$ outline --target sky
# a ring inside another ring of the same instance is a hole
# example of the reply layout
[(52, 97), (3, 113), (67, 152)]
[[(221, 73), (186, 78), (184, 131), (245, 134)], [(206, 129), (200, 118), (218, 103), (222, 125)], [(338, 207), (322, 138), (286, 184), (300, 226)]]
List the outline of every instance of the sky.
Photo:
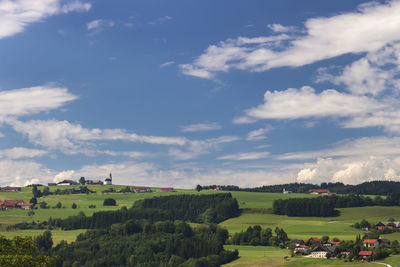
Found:
[(245, 1), (143, 0), (0, 0), (0, 186), (55, 182), (67, 179), (104, 179), (112, 172), (115, 184), (192, 188), (196, 185), (220, 184), (247, 187), (297, 182), (309, 183), (338, 182), (353, 184), (374, 180), (400, 181), (400, 1), (262, 0)]

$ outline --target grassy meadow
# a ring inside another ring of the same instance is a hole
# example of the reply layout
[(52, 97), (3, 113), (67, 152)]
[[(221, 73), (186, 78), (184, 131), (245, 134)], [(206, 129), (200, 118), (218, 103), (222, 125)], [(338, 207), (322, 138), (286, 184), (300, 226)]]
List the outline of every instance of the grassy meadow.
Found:
[[(245, 230), (250, 226), (258, 225), (273, 228), (277, 226), (283, 228), (291, 239), (307, 239), (311, 237), (321, 237), (326, 235), (344, 240), (354, 240), (357, 234), (364, 235), (362, 231), (349, 227), (364, 218), (373, 223), (393, 217), (400, 220), (400, 207), (369, 207), (340, 209), (341, 215), (337, 217), (326, 218), (308, 217), (291, 217), (272, 214), (272, 205), (274, 200), (280, 198), (315, 197), (315, 195), (301, 194), (262, 193), (242, 192), (231, 192), (233, 197), (237, 198), (239, 205), (243, 210), (242, 216), (224, 221), (220, 225), (226, 228), (231, 234)], [(28, 210), (14, 210), (0, 211), (0, 218), (1, 234), (10, 237), (18, 235), (27, 236), (33, 236), (41, 234), (45, 230), (28, 230), (6, 231), (6, 226), (15, 223), (34, 220), (39, 221), (47, 220), (51, 217), (56, 218), (63, 218), (83, 212), (88, 216), (97, 211), (118, 209), (124, 206), (129, 207), (136, 201), (141, 199), (174, 194), (212, 194), (218, 192), (207, 190), (199, 192), (192, 190), (179, 190), (173, 193), (164, 193), (158, 188), (153, 188), (154, 193), (101, 193), (111, 187), (115, 189), (122, 189), (126, 187), (121, 185), (90, 185), (87, 187), (97, 192), (92, 194), (49, 195), (38, 199), (39, 203), (44, 201), (51, 207), (47, 209), (36, 209), (33, 216), (28, 216)], [(243, 266), (364, 266), (371, 266), (374, 264), (348, 263), (341, 260), (324, 260), (300, 258), (290, 258), (288, 251), (273, 247), (225, 246), (229, 249), (238, 249), (240, 253), (240, 258), (226, 266), (238, 267)], [(27, 202), (32, 198), (32, 188), (22, 188), (22, 192), (0, 192), (0, 199), (21, 199)], [(74, 241), (77, 235), (86, 230), (76, 230), (70, 231), (52, 230), (54, 243), (59, 243), (62, 239), (70, 242)], [(391, 256), (386, 260), (393, 266), (399, 266), (400, 256)], [(117, 202), (117, 206), (103, 206), (104, 198), (114, 198)], [(64, 189), (78, 186), (57, 186), (49, 187), (51, 191)], [(400, 240), (400, 232), (395, 234), (385, 235), (385, 238)], [(58, 209), (53, 207), (60, 201), (64, 207)], [(76, 209), (72, 209), (72, 203), (78, 204)], [(95, 205), (97, 208), (89, 208), (89, 205)], [(43, 187), (37, 188), (43, 191)]]

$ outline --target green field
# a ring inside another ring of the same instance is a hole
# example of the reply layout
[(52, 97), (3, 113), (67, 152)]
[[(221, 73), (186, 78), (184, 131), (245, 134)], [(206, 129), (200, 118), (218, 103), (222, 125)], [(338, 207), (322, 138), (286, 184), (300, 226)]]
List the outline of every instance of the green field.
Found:
[[(274, 247), (250, 246), (242, 246), (226, 245), (225, 248), (231, 250), (238, 249), (240, 258), (235, 261), (222, 266), (227, 267), (242, 267), (249, 266), (253, 267), (270, 266), (342, 266), (365, 267), (378, 266), (378, 265), (370, 263), (350, 262), (346, 262), (342, 260), (338, 260), (312, 259), (297, 257), (290, 257), (288, 250)], [(393, 267), (396, 265), (391, 265)]]
[[(272, 214), (272, 204), (275, 199), (284, 198), (307, 197), (314, 197), (316, 195), (300, 194), (261, 193), (239, 192), (230, 192), (238, 201), (240, 208), (244, 209), (241, 216), (222, 222), (221, 226), (226, 227), (230, 234), (244, 230), (250, 226), (259, 225), (272, 228), (278, 226), (284, 229), (290, 238), (305, 239), (312, 237), (321, 237), (325, 235), (346, 240), (354, 240), (356, 235), (365, 233), (349, 226), (364, 218), (373, 223), (393, 217), (400, 219), (400, 207), (369, 207), (340, 209), (341, 213), (339, 217), (324, 218), (308, 217), (291, 217)], [(94, 185), (87, 188), (95, 190), (97, 194), (50, 195), (38, 199), (38, 202), (45, 201), (53, 208), (59, 200), (63, 204), (63, 208), (36, 209), (34, 216), (28, 216), (28, 210), (13, 210), (1, 211), (0, 222), (3, 236), (12, 237), (17, 235), (32, 236), (41, 234), (44, 230), (22, 230), (5, 232), (6, 226), (12, 224), (25, 221), (42, 221), (47, 220), (51, 217), (56, 218), (63, 218), (83, 212), (88, 216), (97, 211), (118, 209), (124, 206), (130, 207), (136, 201), (141, 199), (174, 194), (210, 194), (218, 192), (207, 190), (199, 192), (192, 190), (179, 190), (173, 193), (163, 193), (156, 187), (153, 193), (100, 193), (108, 188), (121, 189), (127, 186), (121, 186)], [(272, 247), (228, 246), (226, 248), (238, 248), (240, 253), (240, 259), (225, 266), (351, 266), (361, 266), (361, 264), (347, 263), (337, 260), (323, 260), (299, 258), (292, 258), (284, 259), (285, 256), (289, 256), (288, 251)], [(28, 202), (32, 196), (32, 188), (23, 188), (21, 192), (0, 192), (0, 199), (21, 199)], [(55, 243), (65, 240), (71, 242), (75, 240), (76, 236), (85, 230), (66, 231), (52, 230), (53, 238)], [(118, 206), (112, 207), (106, 207), (102, 205), (105, 198), (113, 197), (117, 202)], [(391, 263), (392, 267), (397, 266), (400, 261), (400, 256), (392, 256), (387, 259), (387, 263)], [(400, 239), (400, 233), (384, 235), (391, 240)], [(58, 188), (62, 189), (71, 188), (68, 186), (50, 187), (52, 191)], [(72, 209), (72, 203), (77, 203), (78, 209)], [(90, 209), (88, 205), (96, 205), (96, 209)], [(372, 264), (362, 264), (362, 266), (372, 266)], [(38, 189), (43, 190), (40, 186)]]

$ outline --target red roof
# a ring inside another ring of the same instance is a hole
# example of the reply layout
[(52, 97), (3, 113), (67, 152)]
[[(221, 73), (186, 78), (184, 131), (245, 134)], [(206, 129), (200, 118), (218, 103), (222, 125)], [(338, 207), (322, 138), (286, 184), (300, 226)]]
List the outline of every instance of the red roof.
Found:
[(377, 239), (366, 239), (362, 241), (364, 242), (362, 243), (367, 244), (372, 244), (377, 242)]
[(165, 188), (161, 188), (161, 190), (173, 190), (173, 188), (172, 187), (169, 187)]
[(309, 246), (303, 245), (298, 246), (301, 248), (309, 248)]
[(369, 256), (373, 254), (373, 252), (371, 251), (360, 251), (358, 255), (361, 256)]
[(321, 242), (321, 240), (320, 239), (315, 237), (311, 237), (309, 240), (317, 242)]
[(340, 246), (341, 242), (330, 242), (335, 246)]
[(310, 189), (309, 192), (311, 193), (312, 192), (325, 193), (329, 193), (329, 190), (327, 189)]

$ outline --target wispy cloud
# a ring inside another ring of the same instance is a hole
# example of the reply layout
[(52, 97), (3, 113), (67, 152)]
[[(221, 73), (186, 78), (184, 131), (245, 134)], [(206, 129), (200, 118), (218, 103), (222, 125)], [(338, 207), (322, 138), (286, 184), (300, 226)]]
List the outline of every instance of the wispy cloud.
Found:
[[(356, 54), (375, 51), (396, 40), (400, 40), (400, 16), (400, 1), (389, 1), (383, 4), (377, 4), (361, 5), (356, 11), (327, 17), (321, 17), (309, 19), (304, 23), (304, 31), (294, 35), (281, 35), (261, 37), (259, 39), (264, 41), (253, 43), (240, 42), (241, 37), (224, 41), (216, 45), (210, 45), (201, 56), (195, 59), (193, 63), (180, 65), (182, 72), (188, 75), (210, 79), (218, 72), (225, 72), (235, 69), (257, 72), (265, 71), (274, 68), (289, 66), (294, 67), (302, 66), (341, 55), (351, 53)], [(279, 31), (285, 29), (284, 26), (271, 25), (271, 28)], [(371, 34), (370, 28), (374, 30), (374, 34)]]
[(266, 26), (274, 32), (282, 33), (283, 32), (289, 32), (294, 31), (297, 29), (293, 26), (286, 26), (279, 24), (269, 24)]
[(66, 14), (72, 12), (86, 12), (91, 8), (91, 4), (78, 1), (45, 0), (38, 1), (26, 0), (17, 0), (13, 1), (5, 0), (0, 0), (0, 39), (14, 35), (23, 31), (29, 24), (41, 21), (47, 17), (53, 16), (62, 13)]
[(170, 61), (160, 64), (160, 67), (166, 67), (175, 63), (174, 61)]
[(67, 103), (77, 99), (78, 97), (68, 92), (67, 88), (52, 86), (54, 85), (43, 85), (34, 87), (11, 90), (0, 91), (0, 120), (10, 116), (20, 116), (29, 114), (33, 114), (58, 108), (66, 104)]
[(106, 28), (110, 28), (115, 26), (115, 22), (113, 20), (97, 19), (98, 20), (94, 20), (88, 23), (87, 24), (87, 30), (88, 30), (90, 35), (95, 35), (100, 33)]
[(160, 17), (156, 19), (155, 20), (148, 23), (149, 24), (154, 25), (167, 23), (166, 22), (173, 19), (173, 17), (169, 16), (162, 16), (164, 17)]
[(217, 159), (222, 160), (234, 160), (238, 161), (245, 160), (254, 160), (259, 159), (266, 158), (270, 156), (270, 153), (268, 152), (250, 152), (246, 153), (239, 153), (228, 155), (222, 156), (217, 158)]
[(266, 126), (266, 127), (255, 130), (252, 131), (248, 133), (247, 138), (247, 140), (252, 141), (262, 140), (267, 138), (267, 136), (266, 134), (270, 132), (272, 129), (272, 127), (270, 126)]
[(218, 130), (222, 128), (220, 124), (216, 122), (207, 122), (205, 123), (193, 124), (185, 126), (182, 126), (181, 128), (183, 132), (194, 132), (205, 131), (209, 131)]
[(0, 150), (0, 158), (11, 159), (33, 158), (43, 156), (48, 153), (48, 152), (44, 150), (32, 149), (21, 147), (15, 147), (13, 148)]

